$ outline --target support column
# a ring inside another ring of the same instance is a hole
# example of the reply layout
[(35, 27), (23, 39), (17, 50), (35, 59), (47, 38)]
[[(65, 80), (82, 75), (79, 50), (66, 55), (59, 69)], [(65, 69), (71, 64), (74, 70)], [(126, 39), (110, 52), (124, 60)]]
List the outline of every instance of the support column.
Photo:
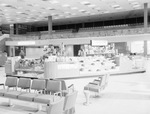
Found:
[(148, 21), (148, 4), (146, 3), (144, 3), (144, 32), (147, 33)]
[(14, 35), (14, 24), (11, 24), (9, 25), (10, 29), (10, 36)]
[(148, 56), (147, 55), (147, 47), (148, 49), (147, 44), (147, 40), (145, 40), (144, 43), (144, 57)]
[(15, 31), (18, 36), (19, 32), (18, 24), (15, 24)]
[(52, 16), (48, 16), (48, 33), (51, 39), (52, 33)]
[[(144, 33), (147, 33), (148, 23), (148, 3), (144, 3)], [(145, 40), (144, 43), (144, 55), (146, 58), (147, 54), (147, 40)]]
[(131, 50), (131, 41), (127, 41), (127, 53), (130, 54)]

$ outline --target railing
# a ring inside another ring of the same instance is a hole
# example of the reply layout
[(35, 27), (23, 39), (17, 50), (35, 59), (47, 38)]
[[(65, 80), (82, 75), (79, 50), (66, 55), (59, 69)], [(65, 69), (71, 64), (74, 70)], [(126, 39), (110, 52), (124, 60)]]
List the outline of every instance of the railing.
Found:
[[(52, 36), (49, 36), (47, 31), (41, 32), (39, 35), (39, 31), (37, 34), (18, 35), (14, 35), (12, 38), (12, 40), (44, 40), (52, 38), (52, 39), (65, 38), (73, 38), (90, 37), (98, 37), (113, 36), (130, 35), (140, 34), (144, 34), (144, 30), (143, 25), (139, 25), (138, 27), (136, 26), (131, 25), (133, 26), (131, 26), (127, 25), (129, 26), (125, 26), (122, 28), (121, 26), (121, 29), (116, 27), (117, 28), (113, 29), (110, 27), (106, 28), (108, 27), (101, 29), (103, 28), (93, 28), (92, 31), (90, 27), (88, 30), (79, 30), (79, 32), (75, 33), (69, 32), (71, 31), (65, 32), (53, 32)], [(150, 27), (148, 27), (147, 32), (148, 33), (150, 33)]]

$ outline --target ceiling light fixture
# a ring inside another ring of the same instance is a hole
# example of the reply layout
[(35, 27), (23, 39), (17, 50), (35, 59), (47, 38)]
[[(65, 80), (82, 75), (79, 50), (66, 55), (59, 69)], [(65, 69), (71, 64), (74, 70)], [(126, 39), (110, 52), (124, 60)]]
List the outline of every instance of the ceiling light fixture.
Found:
[(16, 12), (17, 14), (21, 14), (23, 12)]
[(86, 12), (86, 10), (82, 9), (80, 10), (78, 11), (80, 12)]
[(67, 4), (63, 4), (65, 5), (62, 5), (62, 7), (69, 7), (71, 6)]
[(66, 14), (72, 14), (69, 12), (63, 12)]
[(134, 9), (136, 7), (141, 7), (141, 5), (137, 4), (138, 5), (133, 5)]
[(128, 0), (128, 2), (133, 2), (137, 0), (135, 0)]
[(92, 4), (86, 6), (90, 7), (96, 7), (96, 5)]
[(91, 3), (87, 1), (83, 1), (79, 3), (82, 3), (80, 4), (86, 5), (90, 5)]
[(139, 3), (137, 2), (133, 2), (129, 4), (135, 5), (139, 5)]
[(115, 8), (120, 7), (120, 5), (112, 5), (111, 7)]
[(75, 7), (70, 8), (73, 10), (77, 10), (79, 8)]
[(52, 4), (55, 4), (60, 3), (58, 1), (54, 0), (52, 1), (48, 1)]
[(8, 4), (3, 3), (1, 4), (0, 5), (1, 6), (7, 6)]

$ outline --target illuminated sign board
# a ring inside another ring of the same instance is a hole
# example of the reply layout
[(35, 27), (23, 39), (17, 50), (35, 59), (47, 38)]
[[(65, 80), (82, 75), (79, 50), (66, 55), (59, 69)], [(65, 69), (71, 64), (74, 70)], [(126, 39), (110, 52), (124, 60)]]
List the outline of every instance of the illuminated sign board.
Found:
[(35, 45), (35, 41), (20, 41), (19, 40), (18, 45)]
[(108, 45), (108, 41), (104, 40), (91, 40), (91, 45), (94, 46), (104, 46)]

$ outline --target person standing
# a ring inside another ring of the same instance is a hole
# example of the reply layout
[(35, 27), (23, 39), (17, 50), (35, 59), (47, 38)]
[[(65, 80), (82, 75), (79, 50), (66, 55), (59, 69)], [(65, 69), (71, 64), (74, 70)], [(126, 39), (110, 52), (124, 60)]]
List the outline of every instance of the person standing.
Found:
[(84, 48), (84, 46), (81, 46), (80, 50), (78, 52), (78, 56), (82, 56), (82, 57), (86, 56), (86, 52)]
[(19, 54), (19, 56), (22, 58), (20, 59), (24, 59), (25, 55), (24, 51), (23, 50), (22, 48)]

